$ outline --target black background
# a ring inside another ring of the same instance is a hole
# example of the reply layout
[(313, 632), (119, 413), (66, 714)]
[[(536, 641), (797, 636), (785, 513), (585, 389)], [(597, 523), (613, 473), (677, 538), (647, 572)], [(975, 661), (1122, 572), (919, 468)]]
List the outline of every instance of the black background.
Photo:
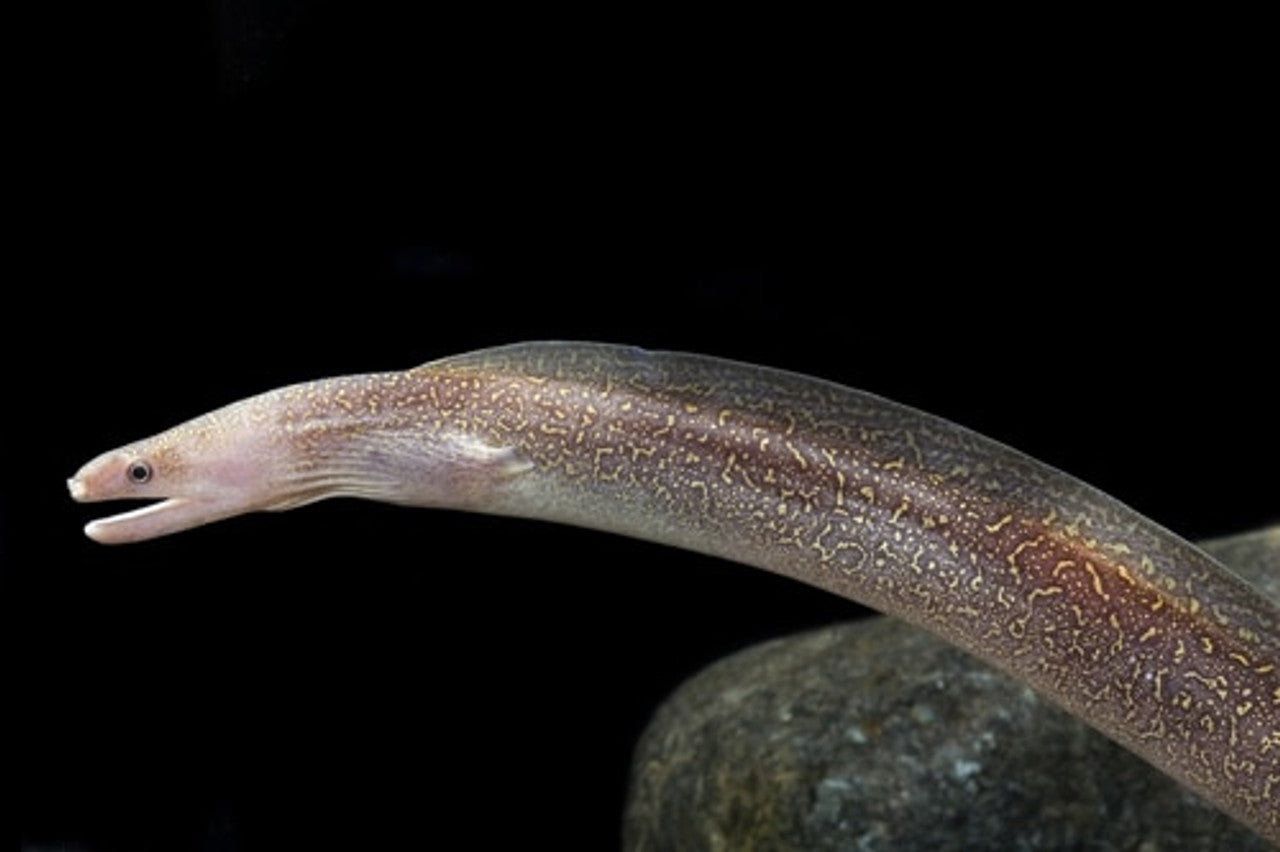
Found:
[(526, 339), (597, 339), (709, 353), (801, 371), (871, 390), (969, 425), (1087, 479), (1190, 538), (1221, 534), (1279, 519), (1271, 409), (1275, 372), (1273, 189), (1253, 52), (1192, 22), (1172, 34), (1118, 21), (1018, 22), (1006, 37), (979, 20), (884, 21), (674, 13), (475, 14), (279, 2), (172, 9), (62, 9), (16, 29), (33, 39), (14, 97), (16, 246), (3, 323), (9, 375), (0, 543), (10, 641), (7, 748), (19, 832), (30, 842), (81, 840), (94, 850), (418, 846), (458, 832), (483, 849), (546, 841), (561, 849), (615, 847), (630, 749), (653, 707), (682, 679), (716, 658), (760, 639), (860, 614), (847, 602), (737, 566), (614, 537), (526, 522), (335, 501), (296, 512), (245, 517), (151, 543), (106, 549), (80, 535), (82, 523), (112, 509), (72, 504), (63, 481), (91, 456), (237, 398), (309, 377), (400, 368), (469, 349)]

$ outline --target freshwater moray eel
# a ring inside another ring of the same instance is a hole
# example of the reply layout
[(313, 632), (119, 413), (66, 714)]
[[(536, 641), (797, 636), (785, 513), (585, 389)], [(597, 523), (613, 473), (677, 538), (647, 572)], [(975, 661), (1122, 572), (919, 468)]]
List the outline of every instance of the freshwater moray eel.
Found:
[(1075, 478), (957, 425), (864, 392), (782, 371), (707, 357), (597, 344), (528, 343), (447, 358), (408, 371), (342, 377), (289, 386), (238, 402), (88, 462), (67, 484), (77, 501), (162, 498), (159, 503), (87, 524), (86, 534), (102, 543), (133, 543), (255, 510), (284, 510), (335, 495), (535, 518), (606, 530), (720, 556), (792, 577), (916, 623), (1028, 683), (1272, 841), (1280, 840), (1280, 609), (1195, 547)]

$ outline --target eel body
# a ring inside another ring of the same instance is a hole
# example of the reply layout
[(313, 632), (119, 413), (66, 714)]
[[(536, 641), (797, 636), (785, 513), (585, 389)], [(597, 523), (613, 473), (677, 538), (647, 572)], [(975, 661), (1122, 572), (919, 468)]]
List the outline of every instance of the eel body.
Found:
[(78, 501), (155, 497), (164, 501), (87, 525), (86, 534), (104, 543), (136, 542), (253, 510), (283, 510), (334, 495), (534, 518), (608, 530), (720, 556), (789, 576), (914, 622), (1022, 679), (1277, 844), (1280, 835), (1280, 609), (1198, 549), (1088, 485), (965, 428), (863, 392), (786, 372), (706, 357), (596, 344), (534, 343), (499, 348), (436, 361), (408, 371), (336, 378), (282, 388), (236, 403), (90, 461), (68, 483)]

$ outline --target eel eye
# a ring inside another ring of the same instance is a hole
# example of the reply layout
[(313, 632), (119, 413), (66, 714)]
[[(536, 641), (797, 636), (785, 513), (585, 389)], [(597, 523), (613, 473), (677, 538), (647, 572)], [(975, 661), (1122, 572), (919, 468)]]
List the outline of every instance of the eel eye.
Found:
[(131, 462), (126, 471), (126, 475), (130, 483), (135, 484), (143, 484), (149, 481), (153, 475), (153, 470), (150, 464), (142, 460)]

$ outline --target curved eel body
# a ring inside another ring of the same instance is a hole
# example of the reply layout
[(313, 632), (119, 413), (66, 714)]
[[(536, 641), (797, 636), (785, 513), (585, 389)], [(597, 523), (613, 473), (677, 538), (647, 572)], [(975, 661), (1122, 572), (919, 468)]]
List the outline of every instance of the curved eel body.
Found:
[(959, 426), (866, 393), (790, 373), (700, 356), (592, 344), (536, 343), (497, 348), (438, 361), (404, 372), (344, 377), (291, 386), (247, 399), (88, 462), (68, 484), (77, 501), (167, 497), (163, 502), (87, 525), (87, 535), (106, 544), (143, 540), (254, 510), (280, 510), (336, 495), (529, 517), (607, 530), (708, 553), (787, 575), (919, 624), (1025, 681), (1271, 840), (1280, 840), (1280, 610), (1201, 551), (1102, 493), (1046, 465)]

